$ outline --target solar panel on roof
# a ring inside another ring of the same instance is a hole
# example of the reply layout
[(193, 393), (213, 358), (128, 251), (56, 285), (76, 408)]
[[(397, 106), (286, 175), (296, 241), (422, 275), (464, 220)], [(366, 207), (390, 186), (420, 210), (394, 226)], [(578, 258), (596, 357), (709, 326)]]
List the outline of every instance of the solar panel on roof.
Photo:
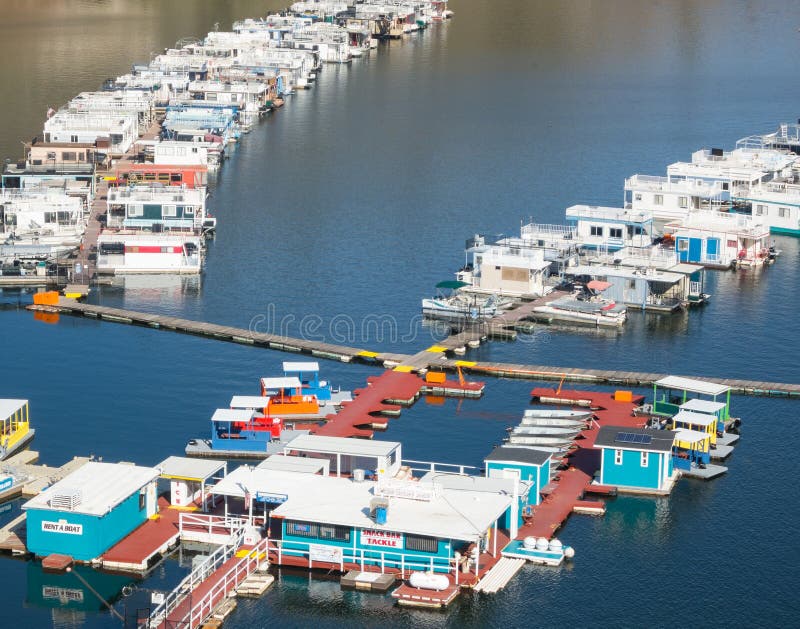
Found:
[(618, 433), (615, 439), (616, 442), (624, 443), (628, 443), (649, 444), (652, 442), (652, 436), (643, 434), (631, 433)]

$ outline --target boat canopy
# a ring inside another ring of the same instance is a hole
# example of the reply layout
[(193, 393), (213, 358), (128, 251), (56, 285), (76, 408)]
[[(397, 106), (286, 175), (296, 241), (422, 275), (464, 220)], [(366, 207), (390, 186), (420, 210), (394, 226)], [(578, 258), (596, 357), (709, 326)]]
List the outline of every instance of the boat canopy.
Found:
[(271, 378), (262, 378), (261, 381), (262, 388), (265, 390), (289, 389), (292, 388), (300, 388), (302, 385), (300, 381), (297, 377), (273, 377)]
[(716, 396), (727, 392), (731, 389), (728, 386), (700, 380), (675, 376), (668, 376), (655, 382), (655, 385), (664, 388), (668, 388), (701, 394)]
[(709, 438), (708, 433), (701, 432), (689, 429), (680, 428), (675, 431), (675, 440), (678, 442), (693, 444), (697, 443), (701, 443)]
[(587, 288), (591, 290), (602, 291), (606, 290), (612, 285), (610, 282), (598, 280), (592, 280), (587, 284)]
[(442, 281), (436, 284), (436, 288), (443, 289), (451, 289), (456, 290), (470, 285), (469, 283), (455, 280), (445, 280), (447, 281)]

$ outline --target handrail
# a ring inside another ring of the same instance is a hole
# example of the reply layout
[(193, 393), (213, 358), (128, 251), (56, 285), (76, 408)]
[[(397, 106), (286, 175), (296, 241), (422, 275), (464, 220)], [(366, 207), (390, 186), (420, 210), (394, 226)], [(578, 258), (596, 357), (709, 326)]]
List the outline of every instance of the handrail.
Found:
[[(427, 461), (410, 460), (406, 459), (401, 461), (401, 466), (408, 466), (411, 470), (416, 471), (432, 472), (441, 471), (447, 472), (447, 468), (453, 468), (458, 470), (457, 474), (466, 475), (466, 470), (474, 470), (479, 469), (475, 466), (457, 464), (443, 463)], [(407, 464), (413, 464), (427, 466), (425, 467), (415, 467)]]
[[(459, 560), (453, 557), (446, 557), (430, 556), (406, 553), (401, 550), (387, 550), (346, 547), (335, 547), (331, 546), (327, 548), (342, 550), (338, 560), (340, 571), (345, 572), (345, 564), (359, 565), (363, 571), (366, 565), (379, 567), (382, 574), (388, 568), (400, 571), (401, 578), (413, 571), (434, 571), (438, 569), (454, 574), (456, 585), (458, 581)], [(312, 569), (314, 561), (311, 556), (311, 549), (312, 543), (308, 542), (280, 540), (271, 540), (268, 550), (277, 554), (277, 563), (281, 564), (283, 555), (308, 559), (308, 567)]]
[(231, 557), (241, 545), (245, 534), (244, 527), (234, 534), (230, 543), (222, 546), (212, 553), (188, 575), (166, 596), (164, 600), (151, 614), (148, 622), (150, 626), (158, 626), (203, 580), (216, 569)]

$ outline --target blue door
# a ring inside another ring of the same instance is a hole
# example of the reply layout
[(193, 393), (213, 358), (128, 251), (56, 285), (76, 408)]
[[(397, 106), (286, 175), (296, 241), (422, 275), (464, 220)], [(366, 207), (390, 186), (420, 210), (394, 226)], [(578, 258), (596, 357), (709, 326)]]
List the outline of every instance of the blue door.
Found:
[(702, 254), (702, 239), (698, 238), (689, 238), (689, 251), (688, 262), (701, 262)]
[(706, 257), (707, 261), (712, 262), (719, 262), (719, 242), (720, 242), (718, 238), (709, 238), (706, 242)]
[(688, 262), (689, 248), (688, 238), (684, 237), (679, 237), (676, 241), (676, 250), (678, 253), (680, 262)]

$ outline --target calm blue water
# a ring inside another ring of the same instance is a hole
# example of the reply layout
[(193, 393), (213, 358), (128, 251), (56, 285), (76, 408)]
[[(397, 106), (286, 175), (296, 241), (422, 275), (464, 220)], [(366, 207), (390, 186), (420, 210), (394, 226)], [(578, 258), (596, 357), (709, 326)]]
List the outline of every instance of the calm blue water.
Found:
[[(432, 343), (431, 331), (416, 324), (420, 298), (462, 264), (463, 240), (475, 232), (515, 233), (522, 219), (559, 223), (572, 203), (620, 204), (623, 178), (634, 173), (662, 174), (667, 164), (702, 146), (730, 146), (743, 134), (765, 132), (800, 115), (800, 88), (795, 77), (800, 11), (790, 2), (533, 2), (506, 0), (491, 3), (452, 2), (456, 19), (345, 67), (326, 67), (313, 90), (297, 94), (246, 137), (224, 168), (209, 204), (221, 221), (202, 282), (163, 279), (95, 294), (98, 302), (292, 334), (307, 334), (369, 348), (412, 352)], [(575, 563), (560, 570), (528, 568), (502, 594), (464, 599), (445, 614), (398, 611), (387, 598), (341, 591), (337, 583), (283, 573), (276, 587), (259, 601), (243, 601), (228, 622), (231, 627), (292, 626), (544, 626), (793, 625), (799, 609), (793, 591), (800, 574), (794, 531), (799, 496), (797, 458), (781, 453), (799, 412), (796, 401), (736, 398), (734, 410), (746, 423), (727, 475), (711, 483), (682, 482), (667, 499), (617, 498), (604, 518), (573, 516), (560, 536), (578, 550)], [(52, 326), (37, 322), (25, 311), (2, 311), (4, 351), (0, 396), (29, 397), (38, 430), (35, 445), (45, 462), (57, 464), (78, 453), (155, 464), (207, 430), (207, 418), (234, 393), (256, 392), (257, 377), (276, 373), (285, 355), (181, 335), (67, 318)], [(799, 301), (794, 288), (800, 260), (800, 242), (777, 237), (783, 255), (775, 266), (755, 272), (708, 273), (707, 291), (714, 295), (708, 308), (673, 317), (632, 314), (623, 334), (569, 333), (544, 327), (515, 343), (490, 343), (471, 354), (481, 359), (800, 382), (796, 357)], [(404, 441), (405, 456), (477, 465), (515, 422), (535, 383), (491, 380), (483, 400), (418, 405), (391, 421), (387, 438)], [(50, 610), (30, 602), (7, 604), (7, 615), (19, 626), (46, 627), (60, 621)], [(8, 559), (0, 573), (6, 601), (26, 601), (27, 566)], [(375, 368), (324, 362), (325, 375), (345, 388), (360, 387)], [(140, 588), (166, 588), (180, 570), (173, 561)], [(79, 621), (92, 628), (118, 625), (107, 613), (86, 612)]]

